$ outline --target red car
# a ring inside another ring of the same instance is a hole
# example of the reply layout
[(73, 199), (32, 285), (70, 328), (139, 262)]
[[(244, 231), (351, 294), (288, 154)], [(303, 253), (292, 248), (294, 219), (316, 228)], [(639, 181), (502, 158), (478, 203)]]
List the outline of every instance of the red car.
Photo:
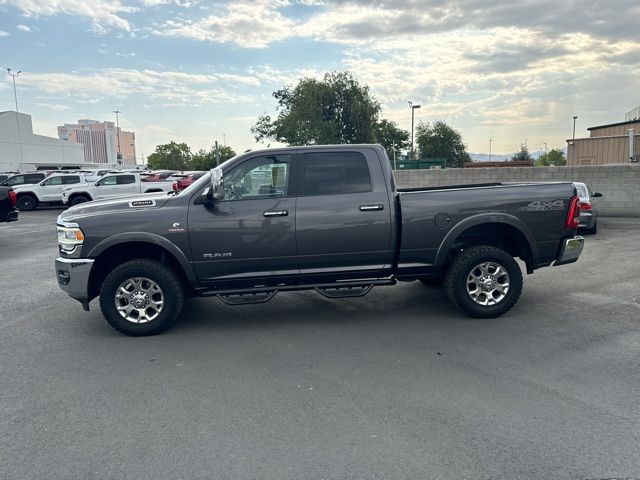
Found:
[(207, 172), (199, 171), (193, 171), (191, 172), (184, 172), (179, 174), (175, 174), (170, 177), (169, 180), (175, 180), (173, 184), (173, 191), (181, 191), (189, 186), (195, 181), (203, 176)]
[(161, 171), (156, 171), (152, 172), (147, 175), (142, 177), (142, 181), (147, 182), (164, 181), (178, 172), (167, 170), (163, 170)]

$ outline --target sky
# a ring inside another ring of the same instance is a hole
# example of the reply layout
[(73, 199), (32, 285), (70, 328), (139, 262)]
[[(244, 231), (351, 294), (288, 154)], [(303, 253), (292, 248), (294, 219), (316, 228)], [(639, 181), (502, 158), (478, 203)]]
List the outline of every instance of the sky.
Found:
[[(17, 79), (19, 110), (32, 115), (35, 133), (56, 136), (56, 126), (83, 118), (115, 121), (113, 110), (120, 110), (120, 128), (136, 132), (138, 156), (151, 154), (156, 145), (173, 140), (186, 143), (194, 150), (211, 147), (214, 141), (225, 142), (239, 152), (267, 146), (256, 143), (249, 130), (261, 113), (275, 114), (276, 102), (271, 93), (304, 77), (320, 78), (327, 71), (349, 71), (361, 82), (368, 85), (382, 107), (382, 116), (410, 130), (409, 100), (423, 105), (416, 113), (416, 123), (442, 120), (460, 131), (470, 152), (488, 153), (491, 138), (493, 154), (513, 154), (525, 140), (530, 151), (565, 147), (572, 133), (573, 115), (577, 115), (576, 137), (585, 136), (589, 126), (624, 121), (624, 114), (640, 104), (640, 1), (634, 0), (587, 1), (583, 0), (350, 0), (264, 0), (225, 2), (191, 0), (0, 0), (0, 66), (24, 71)], [(0, 110), (15, 110), (11, 79), (6, 73), (0, 79)]]

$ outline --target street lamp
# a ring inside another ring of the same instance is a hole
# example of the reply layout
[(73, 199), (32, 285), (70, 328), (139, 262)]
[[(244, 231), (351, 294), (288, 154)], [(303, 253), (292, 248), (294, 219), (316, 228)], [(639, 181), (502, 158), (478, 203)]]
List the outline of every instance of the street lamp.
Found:
[(414, 158), (414, 117), (415, 109), (421, 108), (421, 104), (413, 104), (413, 102), (412, 101), (408, 101), (408, 103), (411, 109), (411, 160), (415, 159)]
[(575, 114), (573, 117), (573, 132), (572, 139), (575, 139), (575, 135), (576, 119), (578, 118)]
[(16, 132), (17, 136), (17, 140), (16, 145), (17, 154), (18, 170), (21, 170), (22, 164), (22, 149), (19, 119), (18, 112), (18, 106), (16, 84), (16, 79), (23, 71), (18, 71), (12, 74), (12, 69), (7, 67), (6, 69), (8, 74), (12, 77), (14, 94), (15, 105), (16, 111), (16, 125), (17, 129)]
[(489, 161), (491, 161), (492, 157), (492, 139), (490, 139), (489, 142)]
[(6, 68), (7, 72), (12, 78), (13, 82), (14, 96), (16, 111), (17, 114), (18, 110), (17, 93), (16, 88), (16, 79), (22, 72), (23, 71), (18, 71), (14, 73), (12, 73), (12, 69), (10, 68)]
[(116, 124), (117, 146), (117, 163), (120, 164), (121, 162), (122, 154), (121, 156), (120, 145), (120, 139), (119, 118), (119, 114), (123, 112), (116, 110), (115, 110), (112, 112), (116, 114)]

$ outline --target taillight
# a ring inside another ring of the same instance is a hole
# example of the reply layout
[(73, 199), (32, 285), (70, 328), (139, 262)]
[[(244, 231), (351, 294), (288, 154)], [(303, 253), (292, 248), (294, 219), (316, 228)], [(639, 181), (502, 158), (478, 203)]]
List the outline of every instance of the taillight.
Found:
[(565, 227), (568, 229), (575, 229), (579, 227), (580, 219), (580, 207), (581, 209), (579, 198), (578, 196), (573, 196), (570, 200), (569, 208), (566, 221)]
[(591, 211), (592, 209), (592, 204), (588, 202), (580, 202), (580, 210)]
[(14, 208), (16, 207), (17, 203), (17, 195), (15, 191), (11, 190), (8, 191), (8, 196), (13, 207)]

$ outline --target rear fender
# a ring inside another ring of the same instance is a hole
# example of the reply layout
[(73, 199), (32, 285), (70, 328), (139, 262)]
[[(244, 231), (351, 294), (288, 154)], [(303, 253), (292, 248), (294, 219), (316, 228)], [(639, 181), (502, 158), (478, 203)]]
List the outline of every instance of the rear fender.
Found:
[(524, 236), (528, 243), (532, 254), (532, 264), (535, 265), (539, 257), (539, 253), (536, 240), (533, 234), (527, 225), (521, 219), (509, 214), (484, 213), (471, 216), (461, 221), (450, 230), (443, 240), (438, 250), (434, 266), (438, 267), (442, 267), (445, 263), (449, 252), (456, 240), (466, 231), (474, 226), (491, 223), (498, 223), (508, 225), (517, 229)]

